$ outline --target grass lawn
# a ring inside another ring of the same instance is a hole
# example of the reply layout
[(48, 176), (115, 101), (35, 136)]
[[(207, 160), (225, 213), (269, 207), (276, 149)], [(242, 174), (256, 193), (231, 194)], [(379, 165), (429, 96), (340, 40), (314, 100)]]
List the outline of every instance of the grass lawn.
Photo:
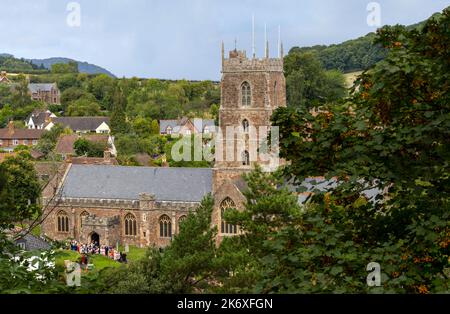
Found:
[[(107, 257), (102, 255), (90, 255), (90, 259), (89, 263), (94, 264), (94, 270), (98, 271), (108, 267), (120, 267), (122, 264)], [(81, 260), (81, 256), (78, 252), (69, 250), (60, 250), (58, 255), (56, 259), (56, 265), (59, 266), (64, 267), (64, 261), (69, 260), (73, 262), (78, 262)], [(129, 253), (127, 254), (127, 258), (129, 262), (138, 260), (144, 257), (147, 250), (146, 248), (138, 248), (130, 245), (129, 249)], [(118, 247), (123, 251), (125, 249), (122, 247)]]
[[(140, 248), (133, 246), (129, 246), (129, 251), (127, 254), (127, 260), (130, 261), (135, 261), (144, 258), (146, 254), (147, 248)], [(120, 251), (124, 252), (124, 248), (123, 246), (119, 246)]]

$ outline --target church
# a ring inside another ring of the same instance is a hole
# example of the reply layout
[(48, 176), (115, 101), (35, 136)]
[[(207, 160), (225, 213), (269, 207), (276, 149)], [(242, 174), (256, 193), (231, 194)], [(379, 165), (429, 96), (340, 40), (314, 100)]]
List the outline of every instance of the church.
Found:
[[(270, 117), (276, 108), (286, 106), (286, 85), (283, 70), (283, 50), (281, 44), (278, 58), (270, 58), (267, 45), (264, 58), (247, 57), (246, 52), (234, 49), (225, 57), (225, 49), (222, 43), (222, 60), (221, 101), (219, 113), (219, 132), (225, 134), (228, 127), (240, 128), (244, 133), (243, 141), (223, 136), (217, 142), (227, 149), (216, 150), (216, 160), (213, 168), (171, 168), (129, 167), (109, 165), (89, 165), (69, 164), (62, 172), (55, 184), (48, 186), (43, 196), (44, 211), (43, 215), (42, 234), (56, 240), (74, 239), (86, 243), (93, 241), (106, 245), (126, 244), (141, 247), (152, 246), (163, 247), (169, 244), (172, 238), (179, 230), (180, 222), (210, 193), (215, 200), (212, 223), (218, 227), (218, 241), (227, 236), (231, 236), (240, 232), (239, 227), (228, 223), (223, 218), (223, 213), (229, 208), (242, 208), (246, 201), (243, 192), (246, 187), (241, 175), (252, 170), (256, 164), (269, 169), (273, 165), (271, 160), (261, 159), (255, 150), (247, 149), (251, 146), (252, 137), (245, 134), (249, 129), (264, 130), (271, 126)], [(225, 155), (230, 149), (237, 158), (226, 158)], [(257, 135), (265, 138), (267, 133)]]

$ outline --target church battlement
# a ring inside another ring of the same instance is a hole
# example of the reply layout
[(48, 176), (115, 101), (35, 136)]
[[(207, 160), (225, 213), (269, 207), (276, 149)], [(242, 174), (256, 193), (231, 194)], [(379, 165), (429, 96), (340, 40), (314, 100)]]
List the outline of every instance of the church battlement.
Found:
[[(85, 207), (95, 207), (102, 208), (100, 207), (110, 208), (133, 209), (139, 209), (141, 203), (137, 200), (110, 199), (102, 199), (80, 198), (69, 198), (61, 197), (63, 198), (52, 200), (51, 205), (59, 204), (57, 205), (60, 206)], [(47, 204), (45, 198), (44, 200), (44, 204)]]
[(236, 49), (229, 52), (229, 58), (225, 58), (223, 54), (222, 65), (222, 73), (239, 72), (283, 72), (283, 58), (271, 58), (267, 57), (263, 58), (247, 58), (245, 50), (236, 50)]

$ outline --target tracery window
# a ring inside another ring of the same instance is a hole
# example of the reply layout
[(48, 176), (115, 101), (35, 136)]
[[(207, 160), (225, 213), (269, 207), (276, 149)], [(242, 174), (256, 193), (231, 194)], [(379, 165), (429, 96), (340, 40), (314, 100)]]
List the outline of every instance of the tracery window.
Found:
[(69, 232), (69, 219), (67, 213), (63, 211), (59, 211), (57, 215), (57, 228), (58, 232)]
[(234, 202), (231, 198), (227, 197), (222, 202), (220, 206), (221, 214), (221, 233), (226, 234), (237, 234), (238, 230), (237, 226), (232, 224), (227, 223), (224, 218), (224, 214), (228, 209), (232, 208), (236, 208), (236, 206)]
[(125, 226), (125, 235), (131, 236), (135, 236), (137, 233), (137, 226), (136, 217), (132, 214), (131, 213), (126, 215), (124, 220)]
[(250, 106), (251, 104), (251, 88), (249, 83), (248, 82), (244, 82), (241, 86), (241, 97), (242, 95), (241, 102), (242, 106)]
[(164, 215), (159, 218), (160, 231), (160, 237), (163, 238), (171, 238), (172, 236), (172, 225), (170, 217), (166, 216), (168, 215)]

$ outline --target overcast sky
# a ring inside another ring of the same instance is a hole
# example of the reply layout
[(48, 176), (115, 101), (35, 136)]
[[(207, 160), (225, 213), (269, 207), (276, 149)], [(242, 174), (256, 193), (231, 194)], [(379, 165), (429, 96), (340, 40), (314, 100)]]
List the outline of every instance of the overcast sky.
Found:
[[(226, 50), (233, 49), (236, 37), (238, 48), (247, 50), (249, 56), (251, 52), (252, 14), (255, 18), (257, 55), (262, 57), (264, 46), (264, 26), (266, 22), (271, 48), (271, 54), (275, 56), (279, 24), (286, 52), (294, 46), (338, 43), (361, 36), (377, 28), (367, 24), (367, 6), (371, 1), (359, 0), (162, 0), (78, 0), (81, 10), (81, 23), (79, 27), (70, 27), (67, 22), (67, 4), (72, 1), (58, 0), (0, 0), (0, 53), (11, 53), (17, 57), (32, 58), (67, 57), (95, 64), (106, 68), (118, 76), (131, 76), (173, 79), (207, 79), (216, 80), (220, 78), (220, 42), (224, 40)], [(382, 24), (411, 24), (419, 22), (450, 5), (450, 0), (379, 0)]]

